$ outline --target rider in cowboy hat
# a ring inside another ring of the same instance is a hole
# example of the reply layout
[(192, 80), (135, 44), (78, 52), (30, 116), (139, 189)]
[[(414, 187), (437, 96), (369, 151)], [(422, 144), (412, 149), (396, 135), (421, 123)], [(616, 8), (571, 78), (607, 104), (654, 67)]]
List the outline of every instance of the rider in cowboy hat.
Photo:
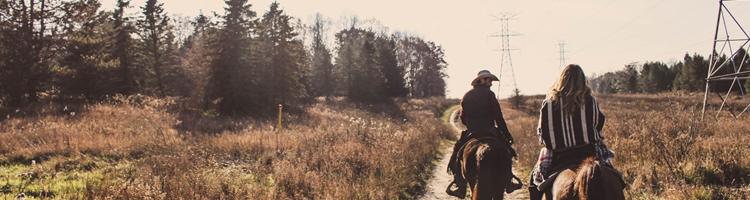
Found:
[[(453, 173), (454, 177), (454, 181), (448, 186), (447, 193), (455, 197), (464, 198), (466, 191), (466, 183), (461, 176), (461, 172), (460, 167), (456, 159), (459, 149), (468, 141), (472, 138), (494, 137), (507, 142), (509, 150), (515, 157), (515, 152), (510, 147), (513, 139), (507, 128), (499, 103), (494, 92), (490, 90), (493, 81), (499, 81), (498, 77), (494, 75), (487, 70), (481, 70), (472, 82), (473, 89), (466, 93), (463, 98), (461, 104), (462, 108), (460, 116), (462, 123), (466, 126), (468, 130), (463, 132), (460, 139), (456, 142), (450, 162), (448, 167), (448, 171)], [(511, 184), (510, 191), (520, 188), (519, 184)], [(456, 190), (451, 189), (454, 185), (458, 186)]]

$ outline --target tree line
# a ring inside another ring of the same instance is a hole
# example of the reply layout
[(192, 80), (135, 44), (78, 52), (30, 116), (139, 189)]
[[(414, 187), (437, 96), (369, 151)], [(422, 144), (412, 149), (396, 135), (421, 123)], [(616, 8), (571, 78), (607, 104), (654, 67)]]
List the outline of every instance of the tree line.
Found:
[[(0, 108), (19, 108), (44, 98), (62, 101), (97, 101), (116, 94), (128, 95), (137, 94), (184, 97), (191, 108), (216, 111), (229, 115), (259, 114), (272, 112), (278, 104), (293, 106), (311, 102), (314, 98), (343, 96), (355, 101), (370, 103), (382, 102), (395, 97), (445, 97), (445, 69), (447, 65), (442, 47), (436, 43), (403, 33), (391, 33), (360, 25), (354, 17), (347, 27), (334, 34), (335, 45), (331, 47), (326, 36), (331, 22), (318, 14), (309, 26), (287, 14), (276, 1), (263, 14), (257, 14), (248, 0), (225, 0), (224, 13), (211, 16), (201, 14), (187, 21), (175, 20), (165, 12), (163, 3), (158, 0), (147, 0), (136, 15), (127, 14), (134, 6), (127, 0), (117, 0), (114, 10), (104, 10), (98, 0), (9, 0), (0, 2)], [(186, 24), (193, 30), (182, 30), (177, 27)]]
[[(699, 92), (705, 91), (706, 79), (710, 62), (708, 58), (697, 54), (685, 54), (682, 61), (669, 64), (662, 62), (646, 62), (640, 65), (634, 63), (627, 65), (622, 69), (614, 72), (610, 72), (596, 76), (589, 80), (591, 87), (595, 92), (604, 94), (619, 93), (655, 93), (672, 91)], [(739, 49), (730, 59), (727, 55), (717, 56), (719, 65), (725, 65), (715, 75), (722, 75), (734, 73), (740, 65), (744, 66), (742, 71), (750, 71), (750, 59), (746, 59), (750, 56), (744, 49)], [(745, 92), (750, 89), (750, 81), (739, 80), (732, 87), (732, 81), (717, 81), (712, 83), (710, 90), (714, 92), (728, 92), (730, 89), (734, 92)]]

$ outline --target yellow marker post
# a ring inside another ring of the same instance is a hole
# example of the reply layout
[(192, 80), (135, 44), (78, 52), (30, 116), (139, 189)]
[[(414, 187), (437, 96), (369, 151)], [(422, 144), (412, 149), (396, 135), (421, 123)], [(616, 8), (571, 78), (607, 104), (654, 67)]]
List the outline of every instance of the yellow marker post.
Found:
[(279, 134), (282, 128), (282, 122), (283, 116), (282, 118), (283, 112), (283, 106), (284, 105), (280, 104), (278, 106), (278, 122), (276, 128), (276, 152), (277, 154), (280, 153), (279, 144)]
[(278, 119), (277, 128), (276, 126), (277, 131), (280, 131), (282, 127), (282, 122), (283, 116), (282, 118), (283, 112), (283, 106), (284, 105), (280, 104), (278, 106)]

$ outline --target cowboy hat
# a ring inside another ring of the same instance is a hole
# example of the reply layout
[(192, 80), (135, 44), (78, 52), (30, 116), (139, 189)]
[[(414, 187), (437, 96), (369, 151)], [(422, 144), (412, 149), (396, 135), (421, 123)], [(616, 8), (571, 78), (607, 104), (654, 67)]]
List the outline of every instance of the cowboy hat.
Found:
[(494, 81), (499, 81), (499, 78), (491, 73), (489, 70), (481, 70), (477, 75), (477, 77), (473, 80), (477, 80), (485, 78), (491, 78), (493, 82)]

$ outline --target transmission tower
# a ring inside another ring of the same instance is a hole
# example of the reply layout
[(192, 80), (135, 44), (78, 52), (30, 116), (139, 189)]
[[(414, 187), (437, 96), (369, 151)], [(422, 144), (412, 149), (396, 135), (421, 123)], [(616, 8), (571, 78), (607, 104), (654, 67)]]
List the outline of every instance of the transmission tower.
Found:
[(561, 69), (565, 67), (566, 63), (566, 53), (565, 49), (566, 43), (563, 41), (562, 41), (558, 43), (559, 49), (560, 59), (560, 64), (559, 68)]
[(500, 32), (496, 34), (490, 35), (493, 37), (500, 38), (501, 47), (497, 50), (501, 52), (500, 61), (500, 70), (498, 76), (499, 82), (497, 95), (499, 99), (500, 97), (501, 89), (503, 84), (502, 80), (505, 75), (505, 70), (509, 70), (512, 79), (513, 89), (516, 90), (518, 89), (512, 60), (512, 52), (519, 49), (512, 49), (510, 45), (510, 37), (520, 36), (520, 34), (515, 33), (511, 33), (510, 28), (510, 21), (514, 20), (514, 15), (506, 14), (501, 15), (503, 16), (493, 16), (495, 20), (500, 24)]
[[(746, 64), (749, 58), (747, 51), (750, 40), (750, 36), (726, 4), (729, 0), (719, 0), (719, 8), (713, 41), (713, 46), (709, 62), (709, 67), (706, 80), (706, 86), (704, 95), (701, 119), (705, 116), (707, 108), (712, 104), (709, 98), (714, 92), (721, 101), (721, 103), (716, 110), (715, 118), (718, 118), (721, 113), (726, 110), (732, 117), (737, 118), (748, 111), (750, 104), (746, 101), (742, 101), (745, 91), (741, 82), (750, 81), (750, 70)], [(726, 91), (718, 91), (717, 84), (721, 83), (725, 83), (732, 82)], [(731, 104), (741, 104), (740, 107), (732, 108)], [(744, 106), (744, 109), (736, 109), (741, 107)]]

